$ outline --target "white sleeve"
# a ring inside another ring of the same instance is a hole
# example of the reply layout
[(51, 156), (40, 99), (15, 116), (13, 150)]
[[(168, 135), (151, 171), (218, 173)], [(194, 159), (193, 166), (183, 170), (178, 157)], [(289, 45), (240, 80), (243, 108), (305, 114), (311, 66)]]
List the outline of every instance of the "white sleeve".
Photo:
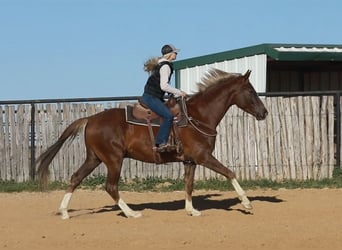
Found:
[(173, 94), (178, 95), (182, 94), (180, 93), (182, 92), (178, 89), (171, 86), (169, 82), (169, 77), (171, 73), (171, 70), (169, 66), (167, 65), (163, 65), (160, 69), (160, 86), (163, 91)]

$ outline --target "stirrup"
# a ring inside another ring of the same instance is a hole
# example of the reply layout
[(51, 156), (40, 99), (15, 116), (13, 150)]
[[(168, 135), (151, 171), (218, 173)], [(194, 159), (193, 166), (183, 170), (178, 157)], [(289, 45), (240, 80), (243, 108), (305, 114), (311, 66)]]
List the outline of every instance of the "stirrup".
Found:
[(174, 145), (166, 144), (162, 144), (157, 147), (157, 152), (161, 153), (165, 152), (169, 152), (174, 151), (176, 150), (176, 146)]

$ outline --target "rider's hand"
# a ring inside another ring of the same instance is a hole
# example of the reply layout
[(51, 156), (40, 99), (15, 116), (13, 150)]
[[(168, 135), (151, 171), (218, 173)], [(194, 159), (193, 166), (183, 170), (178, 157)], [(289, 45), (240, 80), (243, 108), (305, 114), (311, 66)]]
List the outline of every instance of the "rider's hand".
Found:
[(187, 96), (186, 92), (182, 91), (180, 92), (180, 96), (185, 97)]

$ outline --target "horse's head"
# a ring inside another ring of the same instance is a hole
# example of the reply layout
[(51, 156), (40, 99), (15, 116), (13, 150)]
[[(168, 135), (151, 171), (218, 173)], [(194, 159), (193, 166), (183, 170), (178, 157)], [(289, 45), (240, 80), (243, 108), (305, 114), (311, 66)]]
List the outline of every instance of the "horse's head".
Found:
[(236, 84), (237, 88), (236, 93), (237, 93), (234, 97), (234, 103), (240, 108), (246, 112), (254, 116), (257, 120), (261, 120), (265, 119), (268, 113), (268, 112), (263, 103), (260, 99), (252, 85), (249, 80), (249, 78), (251, 71), (249, 70), (243, 75), (239, 76), (239, 84)]

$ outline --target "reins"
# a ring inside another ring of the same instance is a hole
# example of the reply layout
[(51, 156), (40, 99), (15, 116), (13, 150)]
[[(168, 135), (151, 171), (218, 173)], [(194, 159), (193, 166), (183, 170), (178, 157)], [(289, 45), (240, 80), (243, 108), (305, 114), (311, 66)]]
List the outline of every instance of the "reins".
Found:
[(195, 123), (199, 124), (204, 127), (208, 129), (209, 130), (213, 130), (210, 128), (205, 124), (197, 120), (192, 118), (193, 117), (189, 117), (187, 110), (186, 102), (184, 97), (182, 97), (182, 105), (183, 111), (188, 122), (199, 132), (204, 135), (211, 137), (215, 137), (217, 134), (216, 130), (215, 132), (211, 134), (207, 133), (199, 128)]

